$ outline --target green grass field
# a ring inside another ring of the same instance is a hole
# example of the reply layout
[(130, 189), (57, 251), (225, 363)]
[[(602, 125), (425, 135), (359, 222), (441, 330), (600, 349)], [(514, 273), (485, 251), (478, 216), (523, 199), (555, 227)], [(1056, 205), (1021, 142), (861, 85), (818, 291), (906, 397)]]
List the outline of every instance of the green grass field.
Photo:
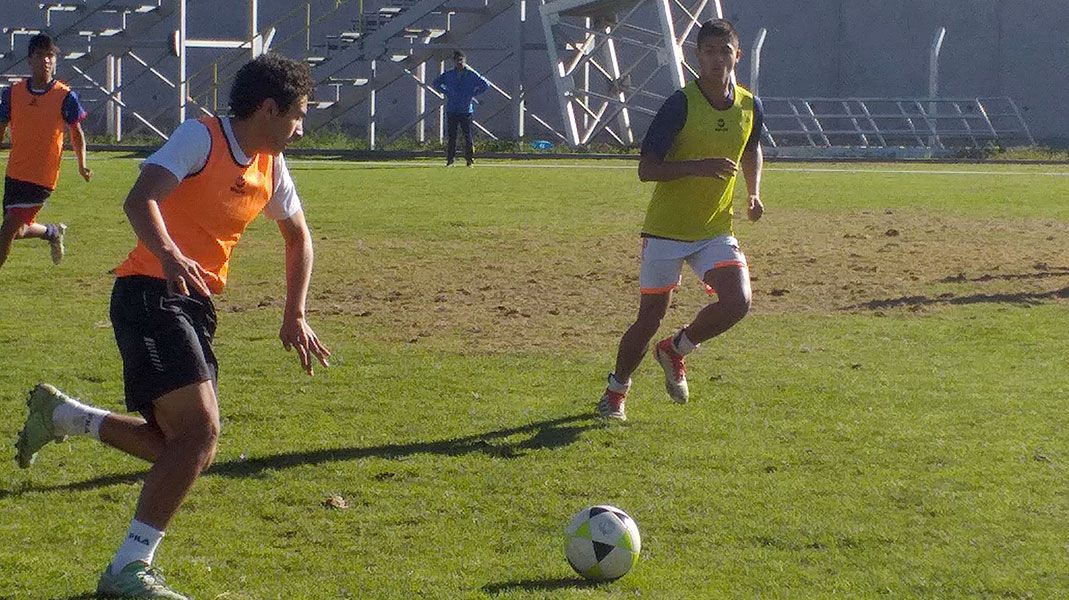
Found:
[[(649, 360), (636, 375), (626, 425), (601, 426), (590, 415), (637, 303), (638, 229), (652, 186), (639, 183), (632, 162), (482, 163), (475, 169), (441, 169), (437, 162), (400, 164), (294, 160), (291, 164), (315, 238), (318, 259), (310, 297), (311, 324), (334, 352), (333, 366), (308, 379), (276, 340), (284, 297), (281, 236), (268, 220), (255, 222), (235, 252), (228, 291), (218, 299), (223, 432), (216, 464), (196, 485), (156, 556), (171, 583), (199, 599), (618, 598), (1066, 598), (1069, 590), (1069, 166), (769, 165), (764, 175), (765, 220), (736, 225), (754, 277), (754, 310), (742, 323), (689, 358), (692, 403), (681, 408), (666, 398), (659, 369)], [(121, 411), (121, 367), (107, 318), (112, 270), (134, 241), (120, 206), (138, 167), (130, 157), (94, 155), (95, 181), (81, 183), (71, 162), (40, 220), (68, 222), (68, 258), (55, 268), (42, 242), (19, 242), (0, 274), (0, 438), (12, 443), (22, 423), (26, 390), (46, 380), (90, 402)], [(89, 598), (128, 525), (146, 465), (82, 437), (47, 447), (28, 472), (0, 462), (0, 599)], [(628, 577), (611, 584), (585, 585), (563, 558), (563, 527), (574, 510), (600, 503), (615, 504), (636, 518), (643, 536), (642, 559)], [(685, 323), (706, 299), (689, 271), (663, 329)], [(323, 505), (334, 494), (348, 502), (344, 510)]]

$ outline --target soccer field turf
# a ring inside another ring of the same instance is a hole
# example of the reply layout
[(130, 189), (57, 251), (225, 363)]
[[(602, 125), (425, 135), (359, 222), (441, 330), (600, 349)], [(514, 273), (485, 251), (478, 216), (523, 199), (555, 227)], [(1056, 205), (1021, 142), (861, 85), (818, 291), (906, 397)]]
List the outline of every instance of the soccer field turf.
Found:
[[(174, 587), (199, 599), (385, 598), (1069, 598), (1069, 166), (766, 164), (761, 223), (735, 222), (753, 276), (754, 309), (743, 322), (687, 359), (692, 403), (679, 407), (666, 398), (660, 369), (648, 359), (636, 374), (625, 425), (602, 425), (591, 418), (619, 339), (637, 309), (638, 231), (653, 185), (638, 182), (634, 162), (480, 162), (476, 169), (442, 169), (438, 164), (291, 160), (315, 242), (316, 266), (309, 302), (311, 324), (334, 353), (333, 365), (308, 379), (277, 341), (284, 295), (282, 240), (271, 221), (255, 221), (236, 250), (228, 290), (217, 299), (222, 431), (216, 463), (196, 485), (155, 557)], [(137, 160), (96, 153), (93, 183), (83, 184), (70, 161), (40, 220), (68, 223), (67, 259), (53, 267), (43, 241), (19, 241), (0, 273), (0, 438), (13, 441), (24, 419), (26, 390), (43, 380), (108, 409), (122, 410), (121, 366), (107, 318), (112, 270), (132, 247), (133, 235), (120, 206), (137, 172)], [(146, 465), (83, 437), (44, 448), (32, 470), (20, 471), (12, 459), (0, 464), (0, 598), (88, 598), (132, 517)], [(572, 513), (590, 504), (613, 504), (635, 517), (642, 535), (642, 560), (616, 583), (589, 586), (575, 576), (563, 557), (563, 528)], [(661, 333), (688, 321), (707, 300), (688, 271)], [(327, 507), (339, 495), (347, 508)]]

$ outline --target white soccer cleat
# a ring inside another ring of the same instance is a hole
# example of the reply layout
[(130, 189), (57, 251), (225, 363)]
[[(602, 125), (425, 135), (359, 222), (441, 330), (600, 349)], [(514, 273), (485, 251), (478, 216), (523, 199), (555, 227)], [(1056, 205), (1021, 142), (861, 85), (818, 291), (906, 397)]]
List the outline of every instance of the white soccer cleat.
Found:
[(626, 393), (615, 392), (607, 388), (597, 405), (595, 411), (597, 418), (607, 420), (626, 421), (625, 405)]
[(63, 258), (65, 254), (64, 238), (67, 225), (60, 223), (56, 225), (56, 235), (52, 238), (48, 240), (50, 246), (51, 258), (54, 264), (59, 264)]
[(661, 341), (655, 346), (654, 357), (665, 373), (665, 386), (668, 394), (677, 404), (687, 404), (689, 397), (689, 390), (686, 375), (684, 357), (676, 352), (672, 344), (672, 338), (670, 337)]

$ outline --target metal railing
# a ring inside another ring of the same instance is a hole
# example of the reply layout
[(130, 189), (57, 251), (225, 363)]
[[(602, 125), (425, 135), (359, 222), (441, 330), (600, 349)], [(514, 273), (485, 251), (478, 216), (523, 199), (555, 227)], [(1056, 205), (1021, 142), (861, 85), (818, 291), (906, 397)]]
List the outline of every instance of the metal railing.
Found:
[(980, 98), (834, 98), (764, 97), (763, 101), (765, 112), (764, 142), (773, 147), (810, 147), (814, 148), (855, 147), (873, 148), (908, 147), (935, 149), (976, 148), (996, 146), (1031, 145), (1035, 143), (1017, 105), (1008, 97)]

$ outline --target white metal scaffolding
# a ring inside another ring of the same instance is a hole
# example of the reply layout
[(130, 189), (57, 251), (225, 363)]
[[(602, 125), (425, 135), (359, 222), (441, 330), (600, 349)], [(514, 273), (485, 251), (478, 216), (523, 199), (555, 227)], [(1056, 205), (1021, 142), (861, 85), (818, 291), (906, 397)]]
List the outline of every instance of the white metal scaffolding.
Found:
[[(632, 112), (654, 115), (668, 94), (685, 85), (685, 72), (696, 73), (686, 59), (684, 49), (705, 19), (723, 16), (720, 0), (552, 0), (543, 4), (540, 9), (549, 58), (551, 62), (561, 115), (570, 145), (584, 145), (603, 137), (622, 145), (633, 145)], [(653, 30), (647, 25), (654, 22), (661, 26)]]

